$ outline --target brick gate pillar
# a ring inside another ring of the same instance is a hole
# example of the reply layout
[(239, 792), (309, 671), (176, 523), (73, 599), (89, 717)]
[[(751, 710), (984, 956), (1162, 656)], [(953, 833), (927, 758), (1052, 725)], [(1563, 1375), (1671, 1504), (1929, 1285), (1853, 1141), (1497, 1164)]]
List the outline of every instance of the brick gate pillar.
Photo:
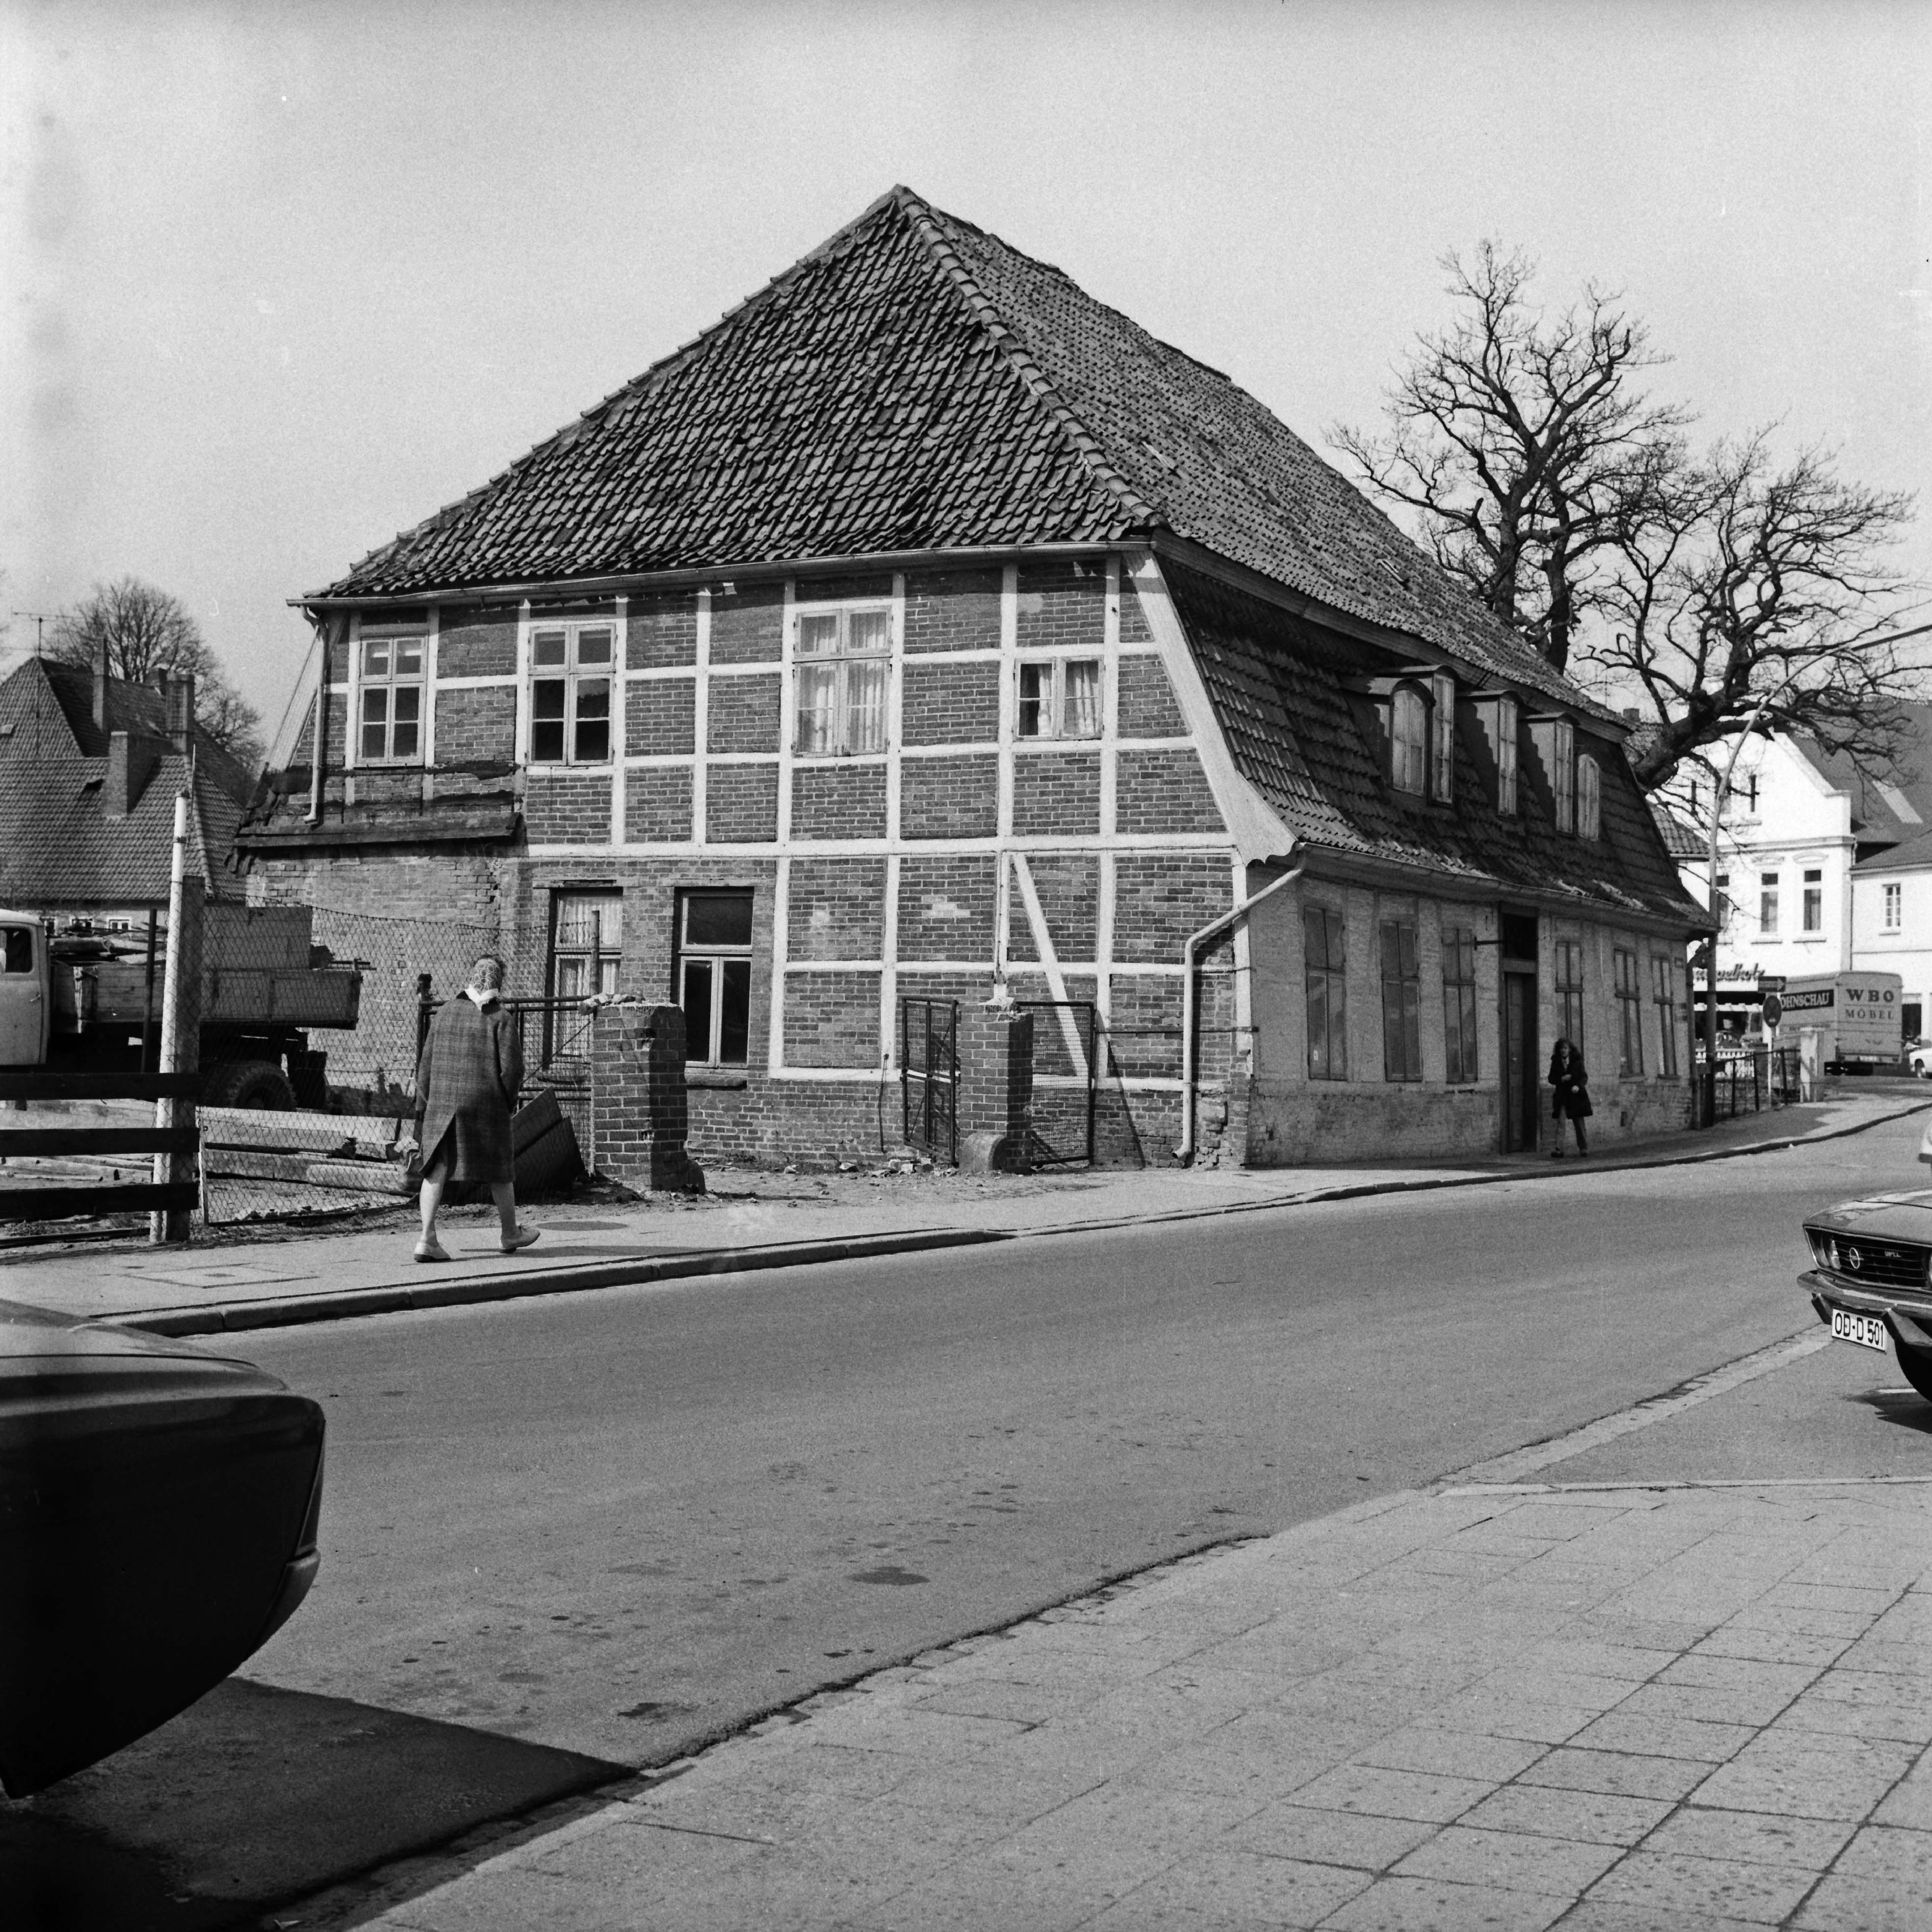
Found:
[(960, 1010), (957, 1045), (960, 1070), (957, 1105), (960, 1166), (966, 1171), (1026, 1172), (1033, 1081), (1033, 1015), (1017, 1014), (1008, 1006), (963, 1004)]
[(591, 1102), (593, 1142), (598, 1171), (608, 1178), (641, 1190), (702, 1193), (706, 1185), (704, 1174), (687, 1154), (688, 1104), (685, 1081), (685, 1030), (683, 1012), (672, 1005), (648, 1006), (621, 1003), (600, 1008), (593, 1022)]

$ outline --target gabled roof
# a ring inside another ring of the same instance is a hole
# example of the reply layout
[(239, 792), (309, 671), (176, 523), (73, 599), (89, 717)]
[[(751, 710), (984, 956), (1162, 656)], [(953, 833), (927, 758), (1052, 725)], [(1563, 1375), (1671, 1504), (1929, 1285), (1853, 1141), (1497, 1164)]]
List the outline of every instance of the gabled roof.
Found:
[(915, 551), (1110, 542), (1167, 535), (1197, 544), (1340, 615), (1419, 640), (1462, 662), (1609, 720), (1266, 409), (1232, 382), (1081, 291), (1067, 276), (900, 188), (691, 343), (609, 397), (481, 488), (377, 550), (311, 602)]
[(1676, 861), (1708, 861), (1708, 842), (1676, 817), (1663, 802), (1653, 795), (1648, 801), (1649, 809), (1666, 850)]
[(1849, 752), (1827, 752), (1815, 740), (1798, 733), (1784, 734), (1787, 742), (1834, 788), (1850, 794), (1853, 833), (1860, 844), (1896, 844), (1918, 839), (1932, 827), (1932, 704), (1906, 704), (1898, 707), (1903, 724), (1903, 736), (1909, 746), (1892, 772), (1879, 778), (1861, 772)]
[(1457, 739), (1452, 803), (1402, 802), (1388, 789), (1342, 676), (1311, 648), (1297, 620), (1271, 604), (1170, 562), (1163, 571), (1236, 766), (1275, 808), (1289, 829), (1315, 847), (1403, 866), (1548, 902), (1553, 897), (1612, 917), (1620, 910), (1704, 927), (1706, 916), (1688, 896), (1619, 745), (1597, 742), (1602, 836), (1591, 841), (1558, 832), (1527, 772), (1519, 782), (1519, 812), (1506, 819), (1492, 807), (1468, 746)]

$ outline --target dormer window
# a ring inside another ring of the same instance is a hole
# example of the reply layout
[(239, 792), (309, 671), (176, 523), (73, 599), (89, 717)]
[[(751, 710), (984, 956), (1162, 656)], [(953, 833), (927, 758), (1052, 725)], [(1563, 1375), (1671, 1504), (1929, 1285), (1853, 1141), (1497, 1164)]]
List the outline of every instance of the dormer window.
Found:
[(1600, 838), (1600, 771), (1597, 760), (1592, 754), (1580, 754), (1576, 760), (1576, 805), (1577, 836), (1592, 842)]
[(1426, 795), (1429, 752), (1428, 706), (1420, 692), (1410, 685), (1399, 686), (1392, 694), (1390, 716), (1390, 778), (1395, 789), (1420, 796)]
[[(1492, 801), (1499, 815), (1515, 816), (1518, 802), (1518, 707), (1515, 697), (1505, 692), (1481, 692), (1471, 700), (1482, 736), (1480, 744), (1472, 738), (1471, 748), (1477, 752), (1478, 764), (1487, 766), (1484, 774), (1489, 782)], [(1486, 761), (1480, 754), (1486, 748)]]
[(1548, 794), (1556, 831), (1566, 836), (1576, 830), (1576, 799), (1577, 775), (1574, 725), (1567, 718), (1544, 716), (1531, 720), (1531, 736)]
[(1448, 803), (1453, 797), (1453, 783), (1456, 705), (1456, 683), (1452, 675), (1438, 672), (1432, 680), (1432, 752), (1431, 780), (1431, 794), (1438, 801)]

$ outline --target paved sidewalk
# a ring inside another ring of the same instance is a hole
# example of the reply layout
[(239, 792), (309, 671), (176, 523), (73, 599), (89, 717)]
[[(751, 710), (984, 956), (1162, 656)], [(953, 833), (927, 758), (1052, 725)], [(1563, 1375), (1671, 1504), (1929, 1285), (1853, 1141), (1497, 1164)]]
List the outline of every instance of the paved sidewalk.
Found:
[(1388, 1497), (1269, 1539), (1195, 1558), (992, 1636), (964, 1641), (803, 1706), (429, 1890), (424, 1867), (367, 1924), (403, 1932), (590, 1932), (590, 1928), (983, 1928), (983, 1932), (1276, 1927), (1723, 1932), (1776, 1924), (1831, 1932), (1918, 1932), (1932, 1890), (1932, 1696), (1922, 1666), (1932, 1636), (1932, 1488), (1886, 1481), (1642, 1488), (1465, 1487)]
[[(1563, 1163), (1528, 1156), (1468, 1162), (1263, 1170), (1151, 1168), (974, 1179), (949, 1174), (793, 1175), (726, 1169), (712, 1176), (714, 1194), (698, 1202), (655, 1198), (532, 1210), (545, 1237), (535, 1248), (509, 1258), (498, 1253), (492, 1212), (460, 1210), (445, 1228), (452, 1263), (426, 1267), (411, 1262), (413, 1228), (399, 1216), (378, 1229), (290, 1230), (285, 1238), (197, 1241), (185, 1249), (155, 1250), (131, 1242), (47, 1252), (16, 1250), (0, 1259), (0, 1295), (90, 1318), (126, 1321), (161, 1333), (194, 1335), (651, 1282), (1245, 1211), (1356, 1196), (1709, 1160), (1856, 1132), (1932, 1106), (1918, 1090), (1850, 1094), (1723, 1123), (1708, 1134), (1679, 1134)], [(1919, 1184), (1920, 1171), (1909, 1167), (1885, 1182), (1901, 1189)]]

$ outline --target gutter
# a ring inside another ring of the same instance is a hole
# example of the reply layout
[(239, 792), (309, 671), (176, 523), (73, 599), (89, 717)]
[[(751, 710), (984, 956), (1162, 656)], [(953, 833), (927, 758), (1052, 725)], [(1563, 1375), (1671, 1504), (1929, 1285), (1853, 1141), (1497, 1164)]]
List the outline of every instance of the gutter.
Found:
[(1196, 1074), (1194, 973), (1197, 950), (1204, 942), (1245, 917), (1254, 907), (1301, 876), (1306, 865), (1306, 857), (1294, 862), (1285, 873), (1188, 936), (1182, 946), (1183, 1006), (1181, 1137), (1173, 1151), (1182, 1165), (1190, 1163), (1194, 1156)]

